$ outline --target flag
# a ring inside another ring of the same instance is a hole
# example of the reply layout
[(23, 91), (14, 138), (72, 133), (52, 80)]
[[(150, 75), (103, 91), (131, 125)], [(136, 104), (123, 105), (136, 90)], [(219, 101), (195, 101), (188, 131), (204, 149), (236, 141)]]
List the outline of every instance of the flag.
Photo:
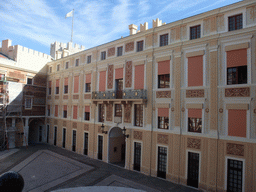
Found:
[(70, 12), (66, 14), (65, 18), (69, 17), (73, 17), (73, 10), (71, 11)]

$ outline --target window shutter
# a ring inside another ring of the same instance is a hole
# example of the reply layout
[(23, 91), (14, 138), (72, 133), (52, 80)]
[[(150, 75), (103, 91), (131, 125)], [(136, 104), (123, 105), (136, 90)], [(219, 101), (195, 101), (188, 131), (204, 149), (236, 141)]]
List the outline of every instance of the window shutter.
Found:
[(115, 79), (123, 79), (123, 68), (117, 68), (119, 69), (115, 69)]
[(161, 117), (169, 117), (169, 108), (158, 108), (158, 116)]
[(138, 65), (136, 66), (135, 67), (135, 74), (134, 85), (134, 89), (144, 89), (144, 65)]
[(164, 61), (158, 62), (158, 75), (169, 74), (170, 74), (170, 60), (166, 60), (168, 61)]
[(192, 108), (188, 109), (188, 117), (191, 118), (202, 118), (202, 109), (190, 109)]
[(237, 50), (227, 51), (227, 66), (228, 68), (231, 67), (246, 66), (247, 64), (247, 49), (241, 49)]
[(106, 71), (102, 71), (100, 72), (99, 85), (99, 91), (105, 91), (106, 87)]
[(78, 93), (79, 91), (79, 76), (75, 76), (74, 79), (74, 93)]
[(233, 109), (229, 109), (228, 112), (228, 134), (229, 136), (246, 137), (247, 117), (246, 112), (247, 114), (247, 110)]
[(91, 74), (87, 74), (86, 77), (86, 83), (91, 83)]
[(187, 67), (188, 73), (188, 87), (193, 86), (203, 86), (203, 56), (197, 56), (193, 57), (189, 57), (188, 60), (188, 69)]

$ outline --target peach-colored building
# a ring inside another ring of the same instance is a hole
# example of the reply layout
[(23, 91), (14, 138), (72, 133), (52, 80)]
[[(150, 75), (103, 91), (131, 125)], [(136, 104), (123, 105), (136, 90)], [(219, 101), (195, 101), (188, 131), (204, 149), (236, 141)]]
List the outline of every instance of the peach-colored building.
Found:
[(153, 20), (153, 28), (148, 29), (148, 23), (141, 24), (139, 32), (136, 25), (129, 25), (130, 36), (67, 56), (64, 52), (56, 52), (56, 60), (49, 62), (47, 76), (46, 117), (45, 141), (51, 144), (110, 163), (119, 165), (131, 170), (139, 171), (145, 174), (165, 179), (173, 182), (198, 188), (207, 191), (256, 191), (256, 104), (255, 100), (256, 88), (256, 2), (252, 0), (245, 0), (240, 2), (175, 22), (167, 24), (158, 19)]

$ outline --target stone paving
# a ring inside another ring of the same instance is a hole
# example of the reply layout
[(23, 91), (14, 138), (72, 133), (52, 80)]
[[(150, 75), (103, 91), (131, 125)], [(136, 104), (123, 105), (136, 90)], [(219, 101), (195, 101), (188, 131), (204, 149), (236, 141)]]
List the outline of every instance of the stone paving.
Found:
[(44, 144), (46, 145), (39, 145), (26, 148), (21, 148), (12, 153), (0, 152), (0, 174), (10, 170), (17, 171), (24, 177), (25, 185), (23, 192), (31, 191), (35, 192), (44, 191), (53, 191), (61, 189), (88, 186), (100, 186), (123, 187), (133, 188), (145, 191), (160, 192), (160, 191), (181, 192), (194, 192), (199, 191), (186, 186), (178, 185), (167, 181), (163, 179), (147, 176), (138, 172), (123, 169), (123, 168), (113, 165), (81, 155), (75, 153), (58, 147)]

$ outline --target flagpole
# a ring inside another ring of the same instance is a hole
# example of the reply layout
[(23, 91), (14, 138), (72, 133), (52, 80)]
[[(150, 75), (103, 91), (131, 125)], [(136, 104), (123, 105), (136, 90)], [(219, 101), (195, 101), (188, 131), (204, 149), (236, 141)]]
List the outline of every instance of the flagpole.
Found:
[(71, 37), (71, 41), (72, 43), (73, 35), (73, 30), (74, 16), (74, 8), (73, 10), (72, 22), (72, 26)]

